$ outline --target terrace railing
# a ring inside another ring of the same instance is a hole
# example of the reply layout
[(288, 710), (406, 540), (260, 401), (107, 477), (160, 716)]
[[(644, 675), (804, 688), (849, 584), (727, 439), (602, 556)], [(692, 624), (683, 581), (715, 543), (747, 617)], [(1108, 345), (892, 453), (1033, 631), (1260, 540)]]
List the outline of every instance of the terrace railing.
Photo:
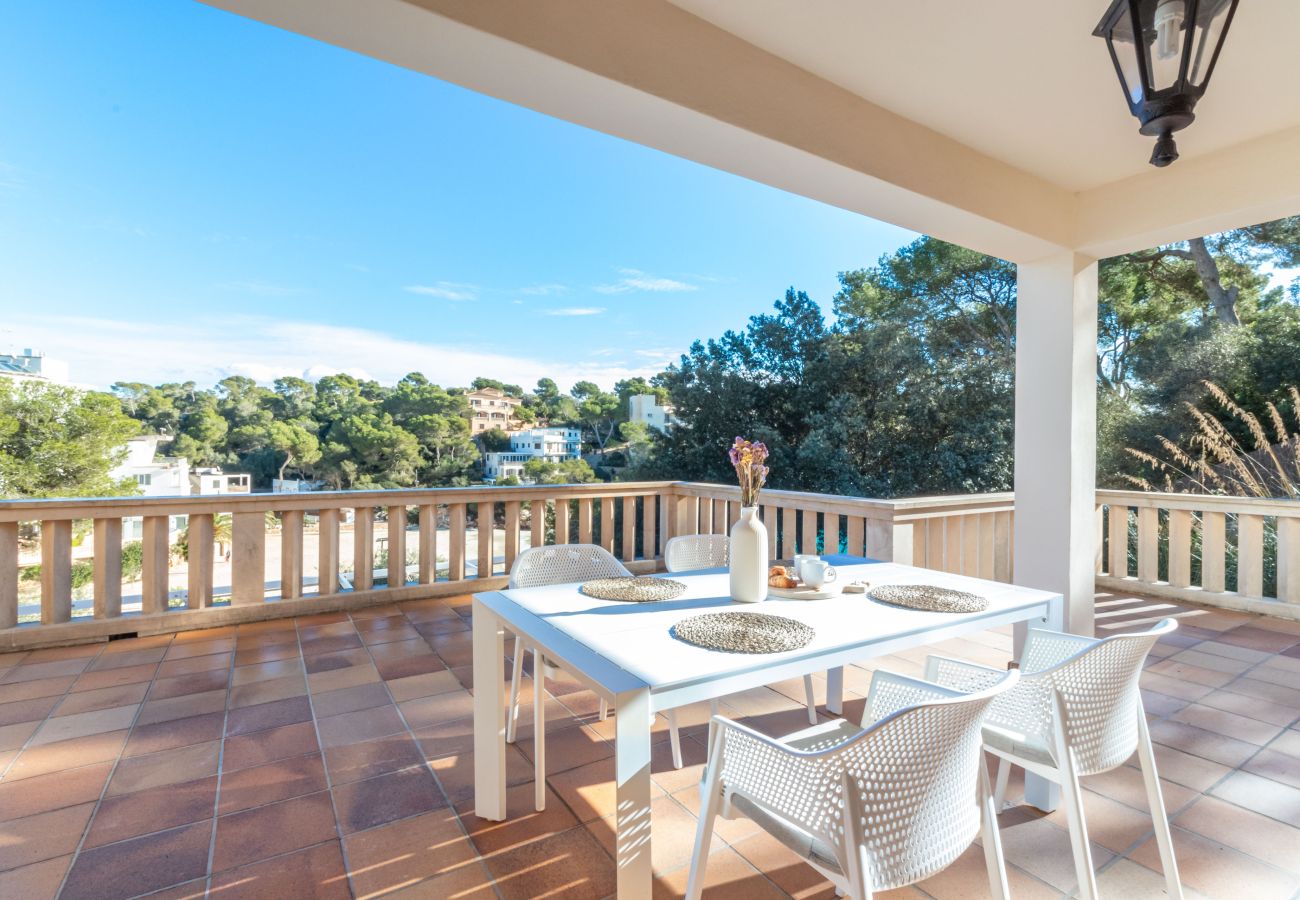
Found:
[[(679, 534), (726, 533), (739, 516), (739, 490), (732, 486), (678, 482), (590, 484), (182, 497), (0, 501), (0, 650), (105, 639), (118, 634), (151, 634), (500, 588), (520, 550), (545, 543), (597, 543), (619, 556), (635, 572), (657, 571), (666, 539)], [(1300, 502), (1099, 490), (1097, 584), (1104, 589), (1133, 590), (1236, 609), (1300, 618)], [(773, 559), (801, 553), (848, 553), (1003, 581), (1012, 580), (1014, 497), (1011, 493), (885, 500), (770, 490), (760, 496)]]
[[(659, 569), (663, 543), (674, 534), (725, 533), (739, 515), (739, 491), (736, 487), (676, 482), (591, 484), (183, 497), (0, 501), (0, 650), (105, 639), (113, 635), (158, 633), (500, 588), (520, 549), (545, 543), (597, 543), (619, 556), (634, 572)], [(762, 508), (774, 559), (802, 552), (846, 552), (1003, 580), (1011, 579), (1012, 494), (888, 501), (766, 490)], [(124, 547), (131, 559), (124, 593)], [(179, 546), (187, 548), (183, 567), (178, 556)]]
[(1173, 493), (1098, 490), (1097, 585), (1110, 590), (1131, 590), (1227, 608), (1300, 619), (1300, 502), (1294, 501)]

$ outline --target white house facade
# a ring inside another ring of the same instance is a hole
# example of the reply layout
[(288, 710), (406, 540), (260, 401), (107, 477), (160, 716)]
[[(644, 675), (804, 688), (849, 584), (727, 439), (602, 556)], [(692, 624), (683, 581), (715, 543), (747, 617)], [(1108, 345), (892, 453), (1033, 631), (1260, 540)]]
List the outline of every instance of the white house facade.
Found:
[(497, 481), (512, 477), (524, 480), (523, 473), (525, 464), (530, 460), (539, 459), (555, 462), (581, 458), (581, 433), (579, 429), (569, 428), (536, 428), (511, 434), (511, 450), (507, 452), (490, 452), (483, 455), (484, 480)]
[(629, 421), (642, 423), (661, 432), (667, 432), (674, 425), (673, 410), (671, 406), (659, 405), (656, 395), (650, 394), (639, 394), (629, 397)]

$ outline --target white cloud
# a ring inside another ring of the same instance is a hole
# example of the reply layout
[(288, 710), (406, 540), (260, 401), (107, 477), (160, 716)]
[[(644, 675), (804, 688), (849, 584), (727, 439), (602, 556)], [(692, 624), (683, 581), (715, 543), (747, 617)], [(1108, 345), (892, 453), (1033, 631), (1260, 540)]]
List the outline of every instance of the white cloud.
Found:
[(526, 287), (520, 289), (520, 293), (535, 296), (551, 296), (568, 292), (568, 288), (565, 284), (551, 283), (549, 284), (538, 284)]
[(608, 294), (618, 294), (638, 291), (649, 292), (685, 292), (698, 290), (698, 286), (686, 282), (652, 275), (636, 269), (620, 269), (620, 274), (624, 276), (616, 282), (607, 284), (595, 285), (594, 290), (599, 293)]
[(565, 307), (545, 310), (542, 311), (544, 315), (566, 317), (587, 316), (598, 315), (603, 313), (607, 310), (602, 307)]
[(478, 289), (476, 285), (443, 281), (439, 281), (432, 285), (409, 285), (402, 289), (409, 293), (434, 297), (458, 302), (477, 299)]
[(116, 381), (166, 382), (192, 380), (205, 387), (231, 374), (243, 374), (267, 383), (280, 376), (318, 377), (340, 371), (390, 384), (412, 371), (420, 371), (436, 383), (451, 386), (467, 384), (477, 374), (519, 384), (532, 384), (544, 376), (564, 386), (588, 379), (609, 390), (618, 379), (656, 374), (658, 366), (576, 361), (561, 347), (551, 359), (523, 357), (504, 348), (481, 349), (468, 343), (494, 337), (490, 329), (466, 335), (466, 342), (441, 344), (399, 337), (367, 329), (253, 316), (195, 316), (176, 320), (131, 322), (87, 317), (30, 314), (15, 316), (7, 323), (25, 344), (43, 347), (50, 357), (68, 362), (74, 382), (104, 388)]

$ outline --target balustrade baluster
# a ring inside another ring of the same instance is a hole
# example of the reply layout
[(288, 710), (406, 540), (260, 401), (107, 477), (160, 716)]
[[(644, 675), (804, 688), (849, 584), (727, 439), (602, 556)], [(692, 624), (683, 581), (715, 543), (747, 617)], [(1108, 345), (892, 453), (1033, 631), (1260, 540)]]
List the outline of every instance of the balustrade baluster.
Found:
[(546, 544), (546, 525), (548, 501), (543, 499), (536, 499), (529, 502), (530, 528), (530, 548), (540, 547)]
[(419, 506), (418, 539), (418, 582), (423, 585), (434, 584), (437, 579), (437, 507), (431, 503)]
[(1263, 559), (1264, 549), (1263, 534), (1264, 516), (1244, 513), (1238, 515), (1238, 583), (1237, 590), (1242, 596), (1256, 598), (1263, 596)]
[(17, 623), (18, 580), (18, 538), (19, 528), (17, 522), (0, 522), (0, 629), (14, 627)]
[[(260, 510), (249, 512), (234, 512), (232, 516), (232, 545), (231, 550), (232, 582), (231, 605), (241, 605), (262, 604), (265, 600), (265, 537), (266, 513)], [(146, 574), (149, 570), (149, 543), (146, 538)], [(147, 518), (145, 524), (147, 535), (149, 523)], [(150, 592), (146, 586), (146, 596)], [(165, 522), (162, 529), (165, 534)]]
[(926, 538), (925, 543), (925, 567), (940, 570), (946, 570), (945, 560), (948, 552), (945, 520), (941, 518), (930, 518), (925, 521)]
[(963, 515), (956, 518), (961, 530), (961, 542), (962, 550), (958, 572), (963, 575), (977, 576), (979, 569), (979, 517), (975, 515)]
[(71, 520), (46, 520), (41, 523), (41, 624), (52, 624), (70, 621), (71, 612)]
[(354, 591), (367, 591), (373, 589), (374, 553), (374, 537), (373, 533), (374, 517), (374, 507), (354, 507), (354, 569), (352, 586)]
[(818, 515), (816, 511), (811, 509), (805, 509), (800, 512), (801, 524), (798, 546), (800, 554), (815, 554), (819, 553), (818, 540)]
[(599, 545), (613, 555), (616, 549), (615, 506), (614, 497), (602, 497), (600, 503), (600, 516)]
[(637, 498), (625, 496), (620, 500), (622, 520), (621, 558), (625, 561), (634, 561), (637, 557), (636, 546)]
[(943, 518), (944, 526), (944, 570), (951, 573), (961, 574), (963, 565), (963, 516), (951, 516)]
[(847, 516), (846, 554), (860, 556), (865, 555), (865, 520), (858, 516)]
[(504, 572), (508, 575), (519, 552), (520, 534), (520, 517), (521, 507), (519, 501), (508, 501), (504, 504), (505, 516), (504, 564)]
[(96, 619), (116, 618), (121, 615), (122, 587), (122, 520), (118, 518), (94, 519), (93, 604), (93, 614)]
[(1108, 524), (1109, 540), (1109, 557), (1108, 570), (1111, 577), (1124, 578), (1129, 576), (1129, 507), (1110, 503)]
[(387, 567), (387, 588), (400, 588), (406, 586), (406, 560), (407, 514), (405, 505), (387, 507), (388, 562)]
[(593, 500), (583, 497), (578, 499), (578, 543), (590, 545), (593, 541)]
[(1137, 561), (1139, 582), (1154, 583), (1158, 581), (1159, 521), (1157, 508), (1144, 506), (1138, 509), (1138, 554)]
[(698, 497), (690, 496), (684, 498), (679, 506), (679, 528), (674, 535), (692, 535), (704, 533), (700, 527), (701, 506), (705, 506)]
[(647, 560), (653, 560), (657, 558), (658, 554), (657, 550), (656, 525), (658, 518), (656, 507), (658, 498), (648, 495), (643, 498), (641, 508), (642, 538), (642, 557)]
[(1184, 588), (1191, 585), (1192, 525), (1192, 512), (1184, 509), (1170, 509), (1168, 517), (1169, 540), (1168, 547), (1168, 583), (1174, 587)]
[(280, 595), (282, 599), (296, 599), (303, 596), (303, 528), (304, 514), (302, 510), (288, 510), (281, 513), (280, 530), (281, 576)]
[(477, 578), (487, 578), (492, 576), (494, 562), (495, 502), (480, 502), (476, 505), (478, 554), (476, 574)]
[(336, 508), (323, 508), (319, 511), (318, 532), (318, 581), (317, 592), (320, 597), (339, 593), (340, 553), (339, 532), (340, 510)]
[(824, 534), (823, 545), (823, 553), (828, 554), (839, 554), (840, 532), (840, 517), (838, 513), (827, 512), (823, 514), (823, 530)]
[(1013, 553), (1014, 517), (1013, 513), (1011, 511), (995, 513), (994, 532), (994, 563), (993, 580), (1010, 583), (1013, 577)]
[(1225, 568), (1226, 548), (1226, 517), (1224, 513), (1207, 511), (1202, 513), (1201, 532), (1202, 539), (1201, 544), (1202, 567), (1201, 572), (1201, 587), (1205, 592), (1222, 593), (1226, 588)]
[[(142, 590), (141, 615), (162, 614), (168, 609), (170, 553), (169, 538), (169, 516), (144, 516), (142, 524)], [(236, 516), (233, 542), (237, 558), (240, 533)], [(237, 580), (239, 571), (239, 558), (233, 562)], [(262, 524), (262, 513), (256, 513), (255, 517), (260, 528)], [(261, 544), (259, 543), (257, 561), (262, 564)]]
[(449, 581), (459, 581), (465, 579), (465, 555), (467, 522), (466, 505), (462, 503), (448, 504), (449, 522)]
[(556, 500), (554, 509), (555, 513), (555, 543), (561, 545), (570, 544), (571, 528), (570, 524), (571, 510), (571, 501), (566, 498)]
[(993, 579), (996, 561), (995, 524), (996, 513), (983, 513), (978, 516), (977, 542), (978, 546), (978, 559), (976, 569), (968, 573), (977, 577), (988, 579)]
[(214, 516), (209, 513), (197, 513), (189, 515), (187, 527), (187, 588), (186, 605), (190, 610), (211, 607), (213, 598), (214, 526)]

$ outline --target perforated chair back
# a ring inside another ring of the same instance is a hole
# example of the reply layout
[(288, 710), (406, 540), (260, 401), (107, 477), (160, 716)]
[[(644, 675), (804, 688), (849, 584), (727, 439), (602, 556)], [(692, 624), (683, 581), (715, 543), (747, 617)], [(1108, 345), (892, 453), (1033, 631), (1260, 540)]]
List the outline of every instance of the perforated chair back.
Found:
[(867, 864), (867, 881), (872, 891), (885, 891), (917, 882), (947, 867), (968, 848), (981, 827), (980, 782), (983, 720), (994, 699), (1015, 684), (1019, 674), (1012, 671), (991, 688), (972, 695), (884, 672), (876, 672), (867, 706), (869, 718), (883, 717), (851, 740), (823, 748), (801, 741), (799, 752), (777, 746), (756, 733), (735, 726), (723, 732), (721, 782), (727, 793), (738, 792), (751, 804), (776, 814), (831, 850), (842, 872), (855, 862), (849, 856), (861, 848)]
[(568, 544), (532, 548), (519, 555), (511, 568), (508, 585), (512, 589), (582, 581), (604, 577), (626, 576), (632, 574), (614, 556), (601, 547), (590, 544)]
[[(1164, 619), (1147, 631), (1099, 639), (1044, 630), (1029, 630), (1021, 661), (1022, 678), (1017, 688), (993, 703), (987, 723), (1024, 735), (1049, 751), (1053, 746), (1053, 725), (1056, 714), (1053, 692), (1060, 695), (1065, 743), (1073, 753), (1076, 773), (1080, 777), (1107, 771), (1124, 763), (1138, 746), (1139, 681), (1145, 659), (1158, 639), (1178, 627), (1174, 619)], [(946, 672), (947, 660), (937, 660), (940, 671), (927, 671), (928, 676), (947, 685), (958, 685), (967, 677), (966, 687), (981, 687), (979, 674), (959, 672), (959, 665)]]
[(728, 566), (729, 559), (729, 538), (724, 535), (703, 534), (679, 536), (670, 539), (664, 547), (665, 568), (670, 572), (680, 572)]
[[(1027, 689), (1024, 700), (1009, 695), (1004, 702), (1030, 702), (1049, 716), (1053, 713), (1048, 691), (1055, 689), (1061, 698), (1066, 742), (1073, 752), (1078, 777), (1108, 771), (1126, 762), (1138, 745), (1139, 682), (1144, 662), (1158, 638), (1178, 627), (1173, 619), (1164, 619), (1146, 632), (1108, 637), (1083, 650), (1070, 653), (1070, 647), (1050, 632), (1031, 632), (1024, 656), (1025, 677), (1019, 694)], [(1002, 711), (995, 705), (990, 717), (997, 717)]]

